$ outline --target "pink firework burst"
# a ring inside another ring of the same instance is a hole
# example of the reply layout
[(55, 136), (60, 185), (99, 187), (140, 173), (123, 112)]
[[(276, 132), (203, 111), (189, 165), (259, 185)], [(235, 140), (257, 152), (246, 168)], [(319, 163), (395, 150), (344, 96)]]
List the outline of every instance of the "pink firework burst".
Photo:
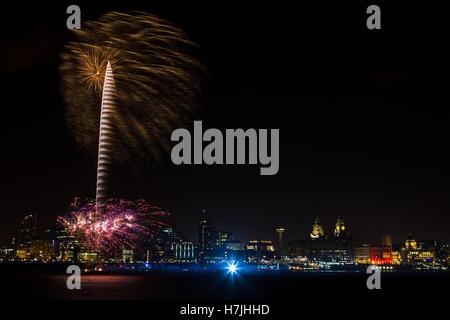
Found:
[(146, 237), (153, 235), (157, 229), (167, 226), (164, 222), (158, 221), (157, 218), (169, 214), (157, 207), (150, 205), (144, 200), (131, 201), (125, 200), (108, 199), (102, 205), (98, 206), (91, 203), (83, 202), (77, 197), (71, 205), (71, 210), (66, 217), (58, 217), (58, 221), (60, 225), (67, 229), (68, 233), (77, 239), (84, 242), (88, 248), (106, 254), (112, 254), (120, 249), (124, 245), (135, 248), (138, 243)]

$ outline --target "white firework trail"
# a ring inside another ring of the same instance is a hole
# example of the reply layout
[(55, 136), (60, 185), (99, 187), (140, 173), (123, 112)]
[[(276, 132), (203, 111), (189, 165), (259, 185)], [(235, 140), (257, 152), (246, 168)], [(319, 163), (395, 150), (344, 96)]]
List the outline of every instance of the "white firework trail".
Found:
[(100, 128), (99, 135), (98, 156), (97, 175), (96, 198), (96, 203), (97, 207), (103, 204), (107, 195), (107, 177), (110, 172), (111, 158), (111, 154), (113, 139), (113, 115), (115, 111), (116, 90), (112, 68), (110, 62), (108, 61), (104, 80), (100, 118)]

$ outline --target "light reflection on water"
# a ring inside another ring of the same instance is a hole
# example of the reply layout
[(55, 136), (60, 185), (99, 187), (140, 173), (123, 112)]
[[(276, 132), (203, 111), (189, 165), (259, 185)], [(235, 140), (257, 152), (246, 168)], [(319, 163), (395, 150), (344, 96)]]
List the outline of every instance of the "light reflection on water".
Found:
[(138, 275), (81, 275), (81, 290), (68, 290), (66, 286), (66, 281), (68, 276), (62, 275), (51, 275), (46, 277), (49, 282), (49, 287), (54, 289), (55, 293), (48, 292), (52, 298), (61, 299), (108, 299), (139, 299), (139, 297), (129, 293), (137, 290), (141, 291), (145, 289), (145, 295), (152, 295), (152, 291), (156, 290), (155, 286), (149, 285), (149, 281), (143, 281), (143, 277)]
[[(81, 290), (69, 290), (66, 285), (66, 281), (69, 275), (64, 274), (22, 273), (6, 274), (4, 278), (6, 283), (3, 287), (5, 293), (9, 292), (10, 298), (53, 299), (64, 300), (68, 299), (99, 300), (182, 300), (190, 299), (221, 300), (244, 299), (248, 300), (267, 299), (287, 299), (297, 296), (316, 294), (320, 295), (325, 291), (334, 291), (367, 294), (366, 275), (353, 273), (316, 273), (252, 274), (238, 273), (231, 275), (226, 272), (200, 273), (192, 272), (169, 272), (137, 274), (97, 275), (81, 274)], [(429, 285), (431, 281), (438, 283), (448, 282), (450, 276), (438, 275), (434, 276), (430, 275), (402, 274), (384, 275), (384, 290), (389, 292), (389, 287), (396, 290), (403, 289), (407, 291), (411, 289), (408, 285), (414, 284), (414, 288)]]

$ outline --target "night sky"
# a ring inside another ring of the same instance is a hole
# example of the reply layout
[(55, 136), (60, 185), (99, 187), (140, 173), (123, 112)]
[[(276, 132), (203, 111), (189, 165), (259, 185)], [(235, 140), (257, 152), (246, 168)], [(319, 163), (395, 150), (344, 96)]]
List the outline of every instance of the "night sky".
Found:
[[(382, 233), (391, 233), (395, 243), (401, 243), (410, 232), (418, 238), (450, 241), (450, 160), (449, 149), (450, 126), (450, 53), (447, 48), (450, 34), (444, 8), (426, 8), (410, 6), (382, 6), (382, 30), (370, 31), (365, 28), (366, 5), (326, 5), (291, 7), (280, 3), (264, 6), (260, 3), (247, 7), (227, 1), (222, 3), (187, 5), (124, 1), (120, 6), (109, 1), (102, 4), (81, 3), (82, 21), (94, 19), (109, 11), (143, 10), (173, 22), (187, 31), (191, 39), (201, 45), (201, 57), (209, 72), (201, 119), (205, 128), (280, 128), (280, 170), (276, 176), (259, 176), (259, 165), (223, 166), (174, 166), (168, 154), (161, 164), (149, 163), (132, 172), (127, 165), (116, 168), (114, 195), (130, 199), (143, 198), (173, 214), (170, 219), (181, 232), (196, 241), (196, 221), (205, 207), (213, 224), (231, 231), (242, 240), (261, 238), (275, 240), (275, 226), (281, 222), (287, 229), (287, 240), (304, 239), (309, 235), (314, 217), (319, 216), (328, 232), (339, 214), (358, 243), (378, 242)], [(66, 27), (66, 8), (69, 4), (2, 5), (0, 68), (2, 83), (1, 108), (2, 151), (1, 156), (0, 239), (5, 240), (15, 233), (19, 216), (31, 211), (38, 214), (40, 225), (53, 225), (57, 216), (65, 213), (74, 196), (95, 196), (96, 157), (85, 153), (73, 140), (66, 124), (58, 70), (61, 50), (71, 34)]]

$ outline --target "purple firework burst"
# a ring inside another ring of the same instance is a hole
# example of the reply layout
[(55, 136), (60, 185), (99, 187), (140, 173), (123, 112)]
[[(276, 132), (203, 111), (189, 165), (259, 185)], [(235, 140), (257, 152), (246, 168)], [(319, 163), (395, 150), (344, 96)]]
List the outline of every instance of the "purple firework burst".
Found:
[(116, 252), (124, 245), (133, 248), (142, 240), (146, 237), (152, 236), (159, 228), (167, 226), (165, 223), (157, 220), (158, 217), (168, 215), (169, 213), (149, 204), (144, 200), (131, 201), (120, 199), (109, 199), (97, 207), (95, 204), (81, 201), (78, 197), (74, 201), (71, 205), (71, 210), (67, 216), (63, 217), (58, 217), (59, 224), (65, 228), (69, 234), (79, 240), (84, 242), (89, 249), (95, 250), (101, 253), (110, 254)]

